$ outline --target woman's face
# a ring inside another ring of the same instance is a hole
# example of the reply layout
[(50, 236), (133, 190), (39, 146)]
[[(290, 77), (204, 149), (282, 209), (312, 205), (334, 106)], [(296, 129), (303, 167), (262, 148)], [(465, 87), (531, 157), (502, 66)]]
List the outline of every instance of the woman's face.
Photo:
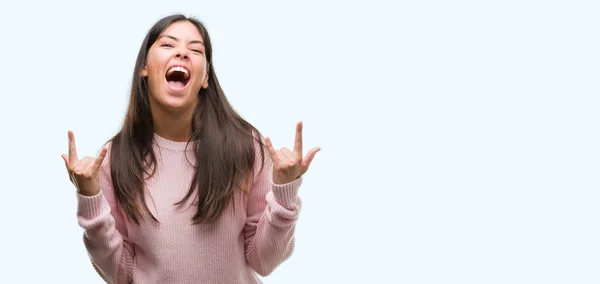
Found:
[(187, 21), (180, 21), (172, 24), (166, 29), (148, 51), (146, 64), (142, 70), (142, 76), (147, 77), (151, 106), (157, 106), (166, 110), (179, 112), (194, 109), (197, 102), (200, 88), (208, 88), (208, 79), (206, 67), (205, 49), (202, 38), (196, 26)]

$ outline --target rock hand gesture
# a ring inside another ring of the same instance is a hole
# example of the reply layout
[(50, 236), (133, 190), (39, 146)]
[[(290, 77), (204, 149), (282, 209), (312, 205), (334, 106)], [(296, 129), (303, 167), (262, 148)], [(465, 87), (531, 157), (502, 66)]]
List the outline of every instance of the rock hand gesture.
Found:
[(298, 122), (296, 129), (296, 133), (294, 146), (294, 150), (292, 151), (285, 147), (282, 148), (276, 152), (269, 137), (265, 141), (266, 147), (273, 161), (273, 182), (276, 184), (283, 184), (291, 182), (302, 176), (307, 171), (309, 166), (317, 152), (321, 149), (318, 147), (312, 148), (303, 159), (302, 127), (303, 128), (302, 122)]
[(101, 165), (107, 153), (107, 148), (104, 147), (96, 158), (88, 157), (87, 156), (80, 160), (78, 159), (74, 135), (72, 131), (68, 131), (69, 150), (67, 155), (63, 154), (62, 157), (64, 161), (71, 181), (75, 186), (80, 194), (87, 196), (92, 196), (97, 195), (100, 191), (99, 179), (98, 174)]

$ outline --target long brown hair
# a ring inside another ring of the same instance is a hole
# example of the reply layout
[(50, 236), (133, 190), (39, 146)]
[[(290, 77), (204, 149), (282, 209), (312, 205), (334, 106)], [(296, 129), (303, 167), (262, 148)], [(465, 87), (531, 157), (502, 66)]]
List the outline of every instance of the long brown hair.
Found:
[(110, 168), (116, 199), (128, 216), (137, 224), (148, 214), (154, 221), (158, 221), (151, 213), (145, 201), (145, 178), (153, 175), (157, 167), (156, 158), (152, 145), (154, 137), (153, 125), (150, 107), (147, 79), (139, 75), (146, 62), (149, 50), (164, 30), (172, 24), (179, 21), (188, 21), (197, 27), (204, 41), (208, 70), (208, 87), (199, 91), (199, 100), (193, 115), (191, 141), (202, 141), (193, 144), (196, 158), (195, 171), (188, 194), (176, 205), (184, 204), (196, 193), (194, 202), (198, 207), (193, 219), (194, 223), (208, 223), (214, 221), (228, 205), (236, 189), (241, 187), (239, 182), (251, 183), (255, 162), (255, 149), (260, 149), (261, 162), (264, 162), (264, 146), (260, 132), (236, 113), (226, 98), (217, 78), (212, 61), (212, 46), (207, 30), (199, 20), (177, 14), (162, 18), (154, 24), (148, 32), (140, 48), (134, 69), (128, 110), (121, 129), (111, 140)]

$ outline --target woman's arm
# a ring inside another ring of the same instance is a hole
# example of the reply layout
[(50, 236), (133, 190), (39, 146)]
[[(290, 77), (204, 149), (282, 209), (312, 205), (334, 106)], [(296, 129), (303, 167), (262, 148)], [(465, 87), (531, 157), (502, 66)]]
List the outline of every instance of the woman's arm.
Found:
[[(244, 230), (245, 236), (246, 258), (250, 266), (262, 276), (268, 275), (280, 264), (290, 256), (293, 250), (295, 240), (294, 235), (295, 227), (301, 207), (301, 201), (297, 194), (303, 180), (302, 176), (306, 173), (316, 153), (320, 151), (319, 147), (312, 148), (305, 157), (302, 157), (303, 148), (302, 137), (303, 124), (299, 122), (296, 127), (296, 136), (293, 151), (284, 147), (280, 151), (275, 150), (269, 138), (265, 138), (265, 160), (261, 155), (259, 143), (255, 144), (255, 166), (254, 182), (247, 197), (247, 221)], [(260, 170), (264, 159), (264, 169), (256, 174), (256, 169)]]
[(78, 205), (78, 209), (77, 216), (79, 225), (84, 229), (83, 239), (85, 247), (95, 269), (102, 278), (108, 283), (122, 284), (131, 282), (135, 254), (132, 247), (126, 238), (127, 234), (123, 216), (117, 206), (110, 177), (110, 171), (107, 158), (100, 169), (99, 175), (101, 192), (93, 196), (85, 196), (77, 193)]
[[(295, 239), (294, 235), (295, 227), (301, 207), (301, 201), (297, 194), (302, 181), (301, 177), (292, 182), (280, 185), (274, 184), (271, 177), (272, 169), (270, 162), (266, 162), (264, 170), (257, 177), (247, 197), (247, 221), (244, 229), (245, 239), (245, 249), (246, 259), (249, 264), (258, 274), (265, 276), (269, 274), (293, 253)], [(261, 160), (259, 155), (256, 160)]]

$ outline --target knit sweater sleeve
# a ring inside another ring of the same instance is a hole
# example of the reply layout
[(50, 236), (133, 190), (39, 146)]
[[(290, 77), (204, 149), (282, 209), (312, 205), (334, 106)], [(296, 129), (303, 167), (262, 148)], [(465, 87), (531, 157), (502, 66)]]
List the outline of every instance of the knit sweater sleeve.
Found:
[(93, 266), (102, 279), (108, 283), (120, 284), (131, 283), (134, 258), (134, 252), (131, 245), (127, 240), (127, 232), (122, 212), (118, 208), (114, 196), (113, 188), (110, 176), (110, 169), (107, 162), (109, 155), (108, 156), (101, 168), (99, 173), (101, 192), (94, 196), (84, 196), (77, 193), (78, 205), (77, 216), (79, 225), (84, 229), (83, 237), (83, 241)]
[[(248, 264), (261, 276), (267, 276), (293, 253), (295, 241), (295, 227), (301, 207), (301, 200), (297, 195), (303, 177), (289, 183), (280, 185), (272, 183), (272, 163), (270, 159), (265, 159), (265, 168), (255, 176), (254, 182), (247, 197), (247, 218), (244, 230), (245, 240), (245, 253)], [(257, 151), (257, 161), (261, 161), (260, 152)], [(264, 155), (269, 157), (265, 149)], [(260, 167), (259, 163), (255, 167)]]

